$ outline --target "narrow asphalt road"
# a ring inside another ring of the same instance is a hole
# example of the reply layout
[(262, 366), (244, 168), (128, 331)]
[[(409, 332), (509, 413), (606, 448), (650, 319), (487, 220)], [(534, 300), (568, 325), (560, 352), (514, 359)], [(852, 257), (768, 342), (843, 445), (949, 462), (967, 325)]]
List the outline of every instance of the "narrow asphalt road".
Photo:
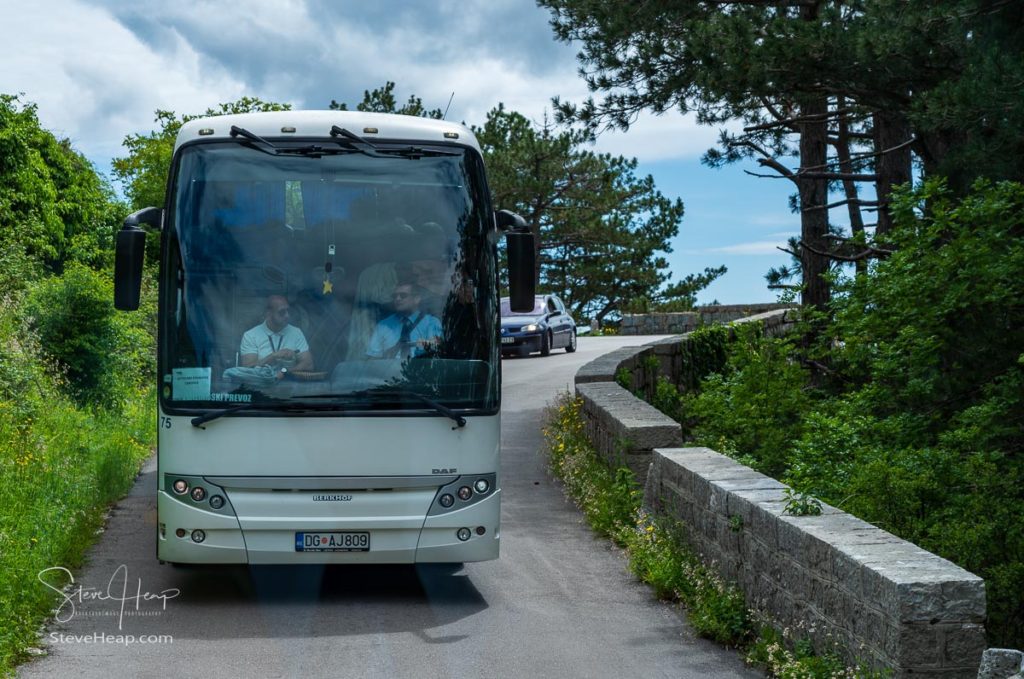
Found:
[[(155, 461), (146, 467), (129, 495), (113, 509), (104, 534), (76, 579), (69, 596), (82, 586), (82, 595), (65, 604), (42, 640), (48, 654), (19, 668), (21, 677), (293, 677), (629, 677), (717, 678), (762, 676), (745, 666), (737, 654), (695, 636), (678, 607), (659, 602), (627, 572), (625, 558), (604, 540), (596, 539), (547, 473), (540, 430), (544, 407), (570, 387), (577, 368), (604, 352), (652, 338), (581, 337), (577, 353), (504, 360), (501, 559), (468, 565), (457, 571), (434, 566), (342, 567), (198, 567), (182, 569), (159, 565), (155, 558)], [(90, 598), (90, 592), (123, 591), (126, 603)]]

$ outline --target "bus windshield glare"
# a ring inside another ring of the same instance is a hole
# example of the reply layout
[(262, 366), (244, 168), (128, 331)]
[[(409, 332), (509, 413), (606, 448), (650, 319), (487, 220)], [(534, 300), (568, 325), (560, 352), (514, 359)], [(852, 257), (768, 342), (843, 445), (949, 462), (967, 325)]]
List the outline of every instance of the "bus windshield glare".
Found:
[(374, 142), (380, 153), (370, 154), (343, 147), (308, 154), (309, 142), (274, 142), (279, 148), (295, 151), (274, 155), (244, 142), (194, 143), (180, 150), (165, 241), (161, 309), (160, 401), (167, 412), (188, 413), (252, 403), (245, 413), (303, 414), (302, 404), (316, 404), (315, 412), (370, 414), (429, 410), (428, 402), (461, 411), (494, 412), (498, 402), (496, 260), (481, 160), (476, 152), (452, 144), (421, 153), (389, 152), (389, 144)]

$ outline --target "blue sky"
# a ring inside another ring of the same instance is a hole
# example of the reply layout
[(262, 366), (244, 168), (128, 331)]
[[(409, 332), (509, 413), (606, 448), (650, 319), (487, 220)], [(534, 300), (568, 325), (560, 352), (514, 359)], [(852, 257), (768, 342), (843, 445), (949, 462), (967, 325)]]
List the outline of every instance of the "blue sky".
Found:
[[(589, 94), (577, 73), (576, 47), (555, 42), (546, 11), (527, 0), (434, 0), (427, 2), (320, 0), (183, 0), (174, 4), (152, 0), (51, 0), (33, 5), (20, 0), (0, 0), (0, 93), (23, 93), (23, 101), (36, 103), (43, 126), (69, 138), (106, 175), (125, 135), (152, 130), (154, 109), (193, 113), (247, 95), (293, 104), (294, 108), (326, 108), (332, 99), (357, 104), (364, 91), (395, 80), (400, 100), (415, 92), (427, 106), (444, 108), (455, 91), (448, 118), (481, 125), (488, 110), (501, 102), (539, 122), (550, 108), (551, 96), (578, 102)], [(637, 158), (640, 172), (652, 175), (665, 196), (682, 198), (687, 212), (667, 257), (674, 280), (707, 267), (726, 265), (730, 271), (700, 295), (699, 302), (737, 303), (775, 301), (762, 276), (771, 267), (787, 263), (789, 257), (775, 249), (799, 230), (798, 218), (788, 211), (789, 182), (748, 177), (738, 165), (716, 170), (700, 166), (700, 154), (714, 144), (718, 130), (698, 127), (693, 120), (674, 113), (658, 118), (644, 114), (627, 133), (605, 133), (596, 149)]]

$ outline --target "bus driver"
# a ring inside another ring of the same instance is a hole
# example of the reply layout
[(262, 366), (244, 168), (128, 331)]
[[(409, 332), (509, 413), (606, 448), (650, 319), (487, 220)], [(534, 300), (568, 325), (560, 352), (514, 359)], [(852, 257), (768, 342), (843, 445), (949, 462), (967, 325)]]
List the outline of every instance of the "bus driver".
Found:
[(314, 363), (308, 344), (302, 331), (289, 323), (290, 315), (289, 303), (285, 297), (280, 295), (272, 295), (267, 298), (264, 322), (246, 331), (242, 338), (240, 348), (240, 366), (245, 367), (269, 366), (277, 369), (275, 375), (277, 379), (282, 379), (288, 370), (305, 371), (312, 370)]

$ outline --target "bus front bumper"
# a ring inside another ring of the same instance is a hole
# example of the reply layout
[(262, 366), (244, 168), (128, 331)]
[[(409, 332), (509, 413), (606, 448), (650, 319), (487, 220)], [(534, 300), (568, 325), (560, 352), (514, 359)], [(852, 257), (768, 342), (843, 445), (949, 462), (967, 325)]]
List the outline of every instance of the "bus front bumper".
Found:
[[(311, 508), (302, 492), (228, 493), (234, 512), (213, 512), (186, 503), (162, 490), (158, 493), (158, 558), (166, 562), (192, 564), (295, 564), (443, 563), (483, 561), (498, 558), (500, 534), (500, 490), (495, 490), (472, 504), (443, 514), (425, 516), (432, 492), (425, 505), (422, 498), (397, 492), (372, 494), (388, 505), (375, 514), (346, 513), (346, 504), (332, 504)], [(370, 549), (366, 551), (296, 551), (296, 535), (305, 532), (369, 532)], [(464, 540), (458, 536), (460, 529), (468, 529), (470, 537)], [(396, 512), (393, 508), (404, 506), (405, 512)]]

